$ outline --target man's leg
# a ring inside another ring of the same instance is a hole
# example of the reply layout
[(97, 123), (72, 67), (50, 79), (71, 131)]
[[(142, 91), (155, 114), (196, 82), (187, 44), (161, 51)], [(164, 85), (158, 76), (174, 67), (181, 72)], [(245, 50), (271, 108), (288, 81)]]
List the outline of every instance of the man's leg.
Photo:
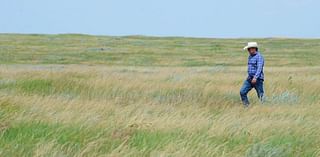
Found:
[(264, 87), (263, 86), (264, 80), (258, 79), (256, 85), (254, 87), (257, 93), (257, 95), (260, 101), (263, 103), (264, 91)]
[(241, 89), (240, 92), (241, 99), (243, 103), (243, 105), (247, 106), (249, 105), (249, 101), (247, 95), (249, 91), (253, 88), (251, 84), (248, 80), (245, 80)]

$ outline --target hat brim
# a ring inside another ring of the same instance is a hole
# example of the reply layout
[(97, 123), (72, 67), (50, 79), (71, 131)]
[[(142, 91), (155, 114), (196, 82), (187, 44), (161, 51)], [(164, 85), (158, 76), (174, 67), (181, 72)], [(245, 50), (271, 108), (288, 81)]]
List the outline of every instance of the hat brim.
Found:
[(244, 50), (248, 50), (250, 48), (259, 48), (256, 46), (247, 46), (242, 49)]

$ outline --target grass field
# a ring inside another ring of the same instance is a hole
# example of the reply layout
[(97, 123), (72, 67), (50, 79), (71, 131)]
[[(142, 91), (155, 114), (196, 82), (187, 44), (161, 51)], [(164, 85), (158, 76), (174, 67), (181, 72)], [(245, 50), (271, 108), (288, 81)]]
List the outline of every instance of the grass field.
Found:
[[(182, 157), (199, 156), (235, 157), (239, 156), (260, 157), (289, 157), (320, 156), (320, 51), (320, 39), (217, 39), (183, 38), (162, 38), (135, 36), (121, 37), (90, 36), (84, 35), (32, 35), (0, 34), (0, 156), (120, 156), (184, 156)], [(239, 99), (239, 90), (246, 75), (246, 65), (247, 53), (241, 50), (247, 41), (258, 41), (261, 45), (261, 50), (266, 60), (265, 77), (266, 102), (262, 105), (258, 102), (254, 90), (249, 94), (253, 105), (248, 109), (244, 109)]]

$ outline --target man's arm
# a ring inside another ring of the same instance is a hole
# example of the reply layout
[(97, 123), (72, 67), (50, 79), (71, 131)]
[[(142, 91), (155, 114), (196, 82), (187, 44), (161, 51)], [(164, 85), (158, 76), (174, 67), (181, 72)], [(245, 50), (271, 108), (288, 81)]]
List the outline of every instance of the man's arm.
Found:
[(257, 70), (255, 74), (254, 79), (257, 79), (260, 75), (262, 71), (264, 63), (264, 59), (260, 54), (257, 59)]

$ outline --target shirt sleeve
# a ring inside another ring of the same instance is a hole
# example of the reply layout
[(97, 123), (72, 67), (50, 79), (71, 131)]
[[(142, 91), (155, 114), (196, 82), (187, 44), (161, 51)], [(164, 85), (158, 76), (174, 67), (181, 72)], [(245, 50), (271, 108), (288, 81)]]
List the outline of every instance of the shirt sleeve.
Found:
[(264, 59), (260, 54), (257, 59), (257, 70), (255, 74), (254, 78), (258, 78), (260, 75), (262, 71), (264, 64)]

